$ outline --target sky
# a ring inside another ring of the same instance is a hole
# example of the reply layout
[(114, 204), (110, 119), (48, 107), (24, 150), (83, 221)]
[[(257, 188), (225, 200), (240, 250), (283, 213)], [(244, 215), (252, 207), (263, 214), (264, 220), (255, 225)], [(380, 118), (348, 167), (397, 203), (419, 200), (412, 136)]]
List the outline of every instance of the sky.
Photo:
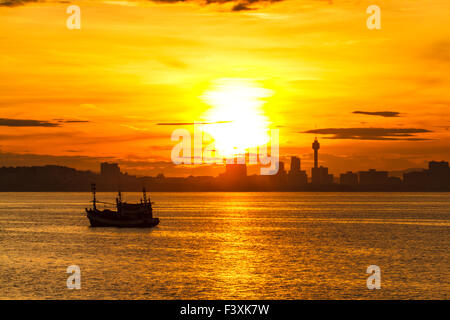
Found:
[[(410, 0), (368, 1), (346, 0), (226, 1), (164, 1), (34, 1), (0, 0), (0, 166), (12, 166), (54, 164), (98, 171), (100, 161), (119, 162), (123, 171), (138, 175), (155, 175), (162, 172), (167, 176), (216, 175), (224, 171), (224, 165), (175, 165), (171, 160), (171, 151), (177, 142), (170, 139), (173, 131), (181, 128), (193, 132), (193, 123), (200, 120), (215, 142), (260, 144), (267, 138), (264, 132), (271, 129), (279, 130), (280, 157), (284, 162), (294, 155), (302, 158), (302, 170), (312, 167), (312, 142), (317, 135), (321, 145), (319, 161), (333, 173), (370, 169), (395, 170), (425, 167), (428, 160), (450, 160), (449, 120), (450, 96), (450, 30), (448, 26), (449, 0), (422, 1)], [(381, 8), (381, 30), (368, 30), (366, 23), (368, 6), (374, 4)], [(81, 10), (81, 29), (69, 30), (66, 25), (68, 5), (77, 4)]]

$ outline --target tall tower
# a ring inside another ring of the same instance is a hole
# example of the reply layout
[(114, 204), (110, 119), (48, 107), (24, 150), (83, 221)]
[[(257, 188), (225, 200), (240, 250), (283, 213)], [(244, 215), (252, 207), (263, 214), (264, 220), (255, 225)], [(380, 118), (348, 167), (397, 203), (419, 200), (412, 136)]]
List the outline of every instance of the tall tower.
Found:
[(320, 148), (320, 144), (317, 139), (317, 137), (316, 137), (312, 145), (312, 147), (314, 151), (314, 168), (318, 168), (318, 151)]

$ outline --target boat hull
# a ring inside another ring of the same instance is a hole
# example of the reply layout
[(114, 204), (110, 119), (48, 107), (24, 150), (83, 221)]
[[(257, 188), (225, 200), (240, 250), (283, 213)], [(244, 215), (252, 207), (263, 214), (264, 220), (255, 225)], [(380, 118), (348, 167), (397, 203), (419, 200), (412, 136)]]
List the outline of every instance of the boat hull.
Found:
[(107, 227), (130, 228), (149, 228), (157, 226), (159, 223), (159, 218), (147, 217), (123, 217), (116, 213), (112, 212), (103, 212), (90, 210), (86, 210), (87, 212), (87, 216), (90, 222), (91, 227)]

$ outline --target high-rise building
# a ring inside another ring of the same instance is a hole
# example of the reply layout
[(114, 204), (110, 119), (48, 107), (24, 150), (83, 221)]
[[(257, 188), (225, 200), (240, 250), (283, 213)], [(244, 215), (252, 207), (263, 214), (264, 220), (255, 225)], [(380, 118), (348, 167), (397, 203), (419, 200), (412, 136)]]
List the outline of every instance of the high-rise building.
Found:
[(297, 156), (293, 156), (291, 157), (290, 174), (294, 174), (300, 171), (301, 169), (301, 162), (300, 158), (296, 157)]
[(230, 164), (226, 164), (226, 170), (225, 175), (227, 178), (236, 179), (243, 178), (247, 177), (247, 168), (245, 163), (243, 164), (236, 163), (232, 163)]
[(423, 170), (421, 171), (417, 171), (407, 172), (403, 174), (403, 180), (405, 185), (409, 187), (421, 188), (425, 188), (429, 186), (431, 182), (430, 176), (428, 170)]
[(288, 181), (289, 185), (291, 188), (295, 188), (307, 184), (307, 176), (306, 172), (301, 170), (301, 159), (295, 156), (291, 156), (291, 162), (290, 169), (288, 175)]
[(273, 176), (272, 175), (272, 180), (275, 185), (278, 185), (282, 187), (286, 187), (288, 176), (286, 171), (285, 168), (284, 162), (280, 161), (279, 162), (279, 168), (277, 173)]
[(428, 170), (430, 178), (432, 187), (449, 187), (450, 185), (450, 172), (449, 163), (445, 161), (432, 161), (430, 162), (429, 163), (429, 168)]
[(369, 169), (369, 171), (363, 171), (359, 172), (359, 184), (362, 186), (380, 186), (387, 185), (388, 183), (388, 172), (386, 171), (378, 171), (374, 169)]
[(284, 167), (284, 162), (279, 161), (279, 166), (278, 173), (276, 174), (284, 175), (286, 174), (285, 165)]
[(430, 161), (429, 164), (428, 169), (416, 172), (408, 172), (403, 175), (405, 185), (411, 187), (420, 188), (437, 189), (446, 188), (450, 188), (450, 170), (449, 163), (445, 161)]
[(341, 174), (340, 177), (340, 184), (343, 185), (350, 186), (354, 186), (358, 185), (358, 177), (357, 173), (354, 173), (350, 171), (349, 172)]
[(324, 185), (333, 183), (333, 175), (328, 173), (328, 168), (326, 167), (321, 166), (316, 168), (312, 168), (312, 184), (317, 185)]

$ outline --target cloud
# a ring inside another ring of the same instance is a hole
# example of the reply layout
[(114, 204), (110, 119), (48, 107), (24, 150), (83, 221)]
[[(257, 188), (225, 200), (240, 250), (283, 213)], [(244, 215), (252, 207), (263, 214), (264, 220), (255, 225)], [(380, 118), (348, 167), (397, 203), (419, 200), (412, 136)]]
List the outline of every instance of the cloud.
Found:
[(242, 3), (237, 3), (237, 4), (233, 6), (232, 11), (236, 11), (234, 12), (240, 11), (244, 11), (255, 10), (255, 8), (250, 8), (247, 3), (246, 3), (240, 2)]
[(59, 127), (66, 122), (68, 124), (73, 123), (86, 123), (91, 122), (86, 120), (68, 119), (54, 119), (51, 121), (34, 120), (28, 119), (16, 119), (4, 118), (0, 118), (0, 126), (15, 127)]
[(325, 128), (321, 129), (318, 129), (306, 131), (301, 133), (321, 134), (326, 135), (333, 135), (325, 138), (330, 139), (344, 139), (367, 140), (393, 140), (416, 141), (430, 140), (431, 139), (422, 138), (415, 136), (419, 133), (428, 133), (432, 131), (426, 129), (410, 128)]
[(399, 117), (400, 115), (400, 113), (399, 112), (391, 111), (380, 111), (376, 112), (360, 111), (354, 111), (353, 114), (359, 114), (376, 116), (389, 117)]
[(236, 12), (239, 11), (255, 10), (256, 8), (250, 6), (260, 4), (268, 4), (282, 1), (284, 0), (149, 0), (151, 1), (161, 3), (166, 3), (189, 2), (194, 2), (200, 4), (229, 4), (227, 3), (234, 4), (231, 10)]
[(0, 8), (1, 6), (8, 7), (12, 7), (24, 5), (29, 2), (38, 2), (38, 0), (0, 0)]
[(16, 119), (0, 118), (0, 126), (17, 127), (56, 127), (61, 126), (57, 123), (55, 123), (46, 121), (34, 120)]
[[(147, 0), (152, 2), (161, 3), (167, 3), (172, 4), (182, 2), (192, 2), (197, 3), (201, 5), (218, 4), (234, 4), (231, 10), (235, 12), (253, 10), (257, 9), (258, 4), (268, 4), (282, 1), (284, 0)], [(46, 2), (42, 0), (0, 0), (0, 6), (9, 7), (14, 7), (24, 5), (28, 3), (39, 2)], [(124, 1), (109, 1), (106, 3), (112, 4), (116, 2), (123, 5)], [(52, 3), (52, 0), (47, 1)], [(62, 2), (60, 1), (53, 1), (56, 2)], [(145, 2), (144, 0), (139, 1)]]

